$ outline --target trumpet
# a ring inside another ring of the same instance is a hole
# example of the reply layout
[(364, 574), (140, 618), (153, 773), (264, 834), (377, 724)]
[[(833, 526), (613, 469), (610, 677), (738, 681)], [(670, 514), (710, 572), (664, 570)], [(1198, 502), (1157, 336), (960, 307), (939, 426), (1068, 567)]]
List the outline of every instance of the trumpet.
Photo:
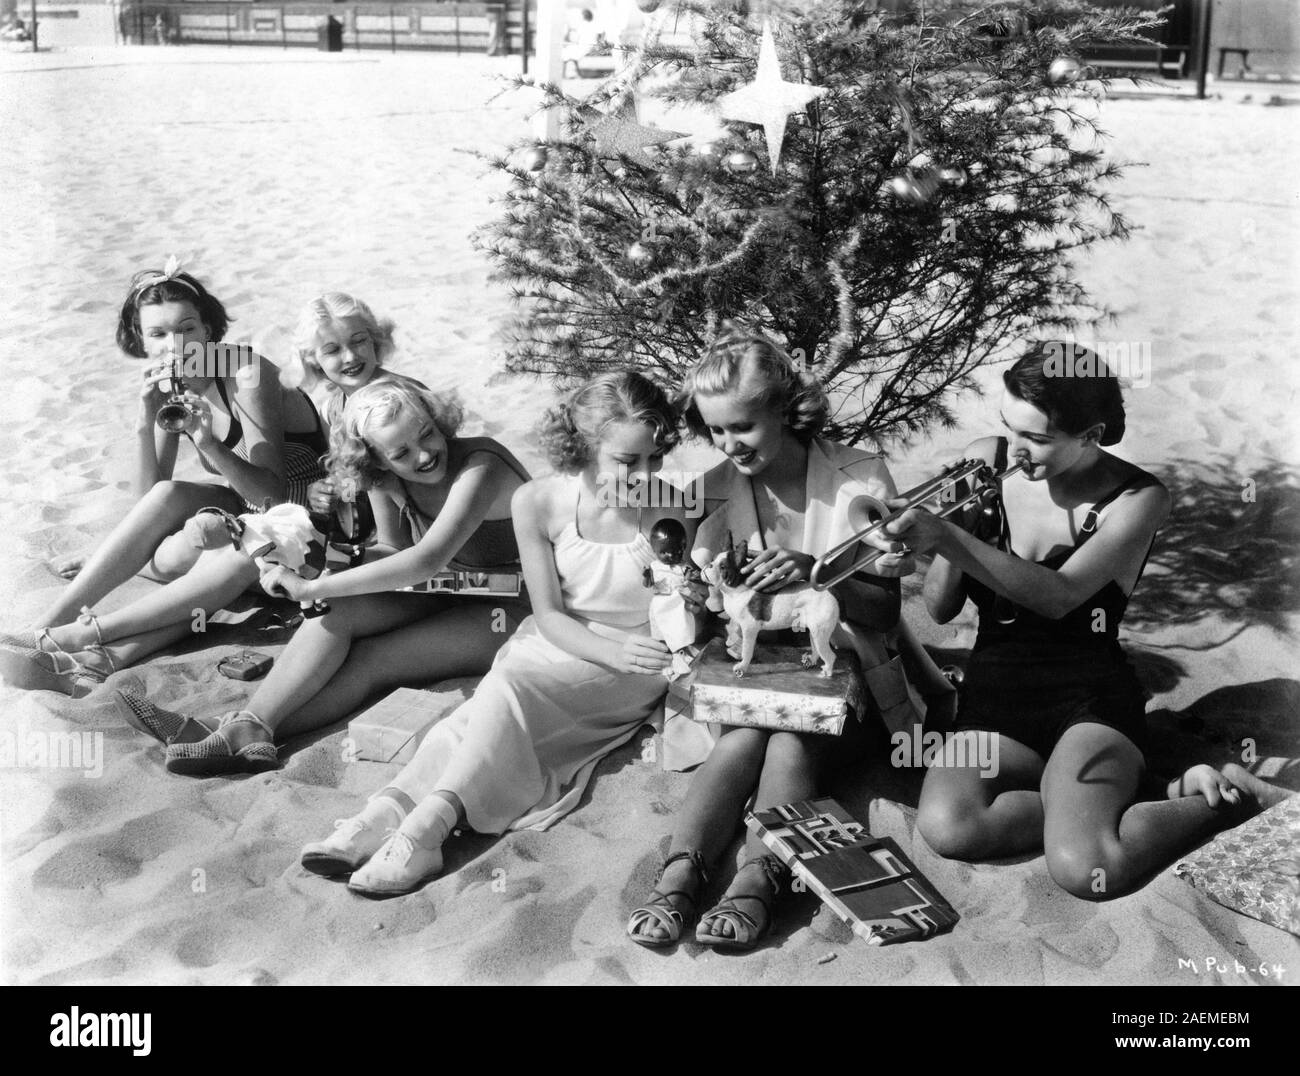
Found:
[(186, 433), (194, 428), (196, 413), (195, 409), (184, 397), (186, 387), (181, 377), (182, 363), (180, 359), (173, 359), (170, 371), (170, 393), (168, 399), (157, 411), (155, 417), (157, 426), (162, 430), (173, 433)]
[[(937, 499), (942, 508), (936, 514), (943, 519), (977, 501), (984, 516), (992, 516), (998, 511), (1002, 482), (1024, 469), (1024, 463), (1020, 461), (998, 474), (984, 460), (963, 460), (948, 467), (938, 475), (899, 495), (907, 501), (902, 507), (893, 510), (876, 498), (866, 495), (853, 498), (848, 507), (849, 521), (855, 532), (853, 536), (833, 548), (815, 561), (810, 577), (811, 586), (818, 591), (826, 590), (873, 563), (885, 553), (872, 549), (826, 581), (820, 577), (830, 569), (830, 565), (871, 534), (897, 519), (911, 509), (922, 507)], [(965, 496), (957, 500), (954, 491), (957, 483), (972, 480), (972, 490)]]

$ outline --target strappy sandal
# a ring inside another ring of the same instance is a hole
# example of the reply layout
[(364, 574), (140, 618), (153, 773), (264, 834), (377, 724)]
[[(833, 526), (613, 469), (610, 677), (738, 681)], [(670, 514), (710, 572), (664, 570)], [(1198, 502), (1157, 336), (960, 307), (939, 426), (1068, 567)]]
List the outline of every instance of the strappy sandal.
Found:
[[(747, 894), (724, 897), (722, 901), (702, 917), (696, 929), (696, 942), (720, 950), (749, 951), (755, 948), (760, 940), (769, 933), (773, 922), (775, 899), (780, 895), (782, 883), (788, 875), (788, 869), (772, 854), (752, 858), (742, 864), (740, 870), (755, 864), (762, 869), (772, 889), (772, 900), (756, 894)], [(761, 926), (754, 917), (737, 906), (736, 902), (742, 900), (755, 901), (763, 907), (767, 918)], [(711, 926), (720, 920), (730, 924), (732, 932), (730, 936), (711, 933)]]
[(272, 738), (275, 732), (254, 714), (246, 710), (224, 715), (218, 729), (197, 742), (189, 743), (173, 742), (167, 747), (165, 765), (169, 772), (186, 775), (203, 777), (237, 773), (259, 773), (279, 767), (278, 756), (273, 742), (256, 741), (234, 750), (223, 734), (228, 726), (238, 723), (252, 723), (263, 729)]
[[(677, 943), (688, 924), (688, 916), (672, 903), (672, 897), (682, 898), (690, 903), (689, 918), (693, 919), (696, 913), (699, 891), (708, 884), (708, 874), (700, 851), (681, 851), (665, 859), (656, 876), (650, 901), (632, 911), (627, 926), (627, 934), (638, 944), (652, 948), (666, 947)], [(682, 889), (661, 893), (657, 888), (669, 866), (680, 860), (689, 860), (699, 877), (699, 885), (695, 896)], [(640, 932), (648, 925), (657, 925), (667, 933), (661, 938)]]
[(145, 694), (143, 683), (138, 680), (132, 680), (116, 690), (115, 697), (120, 704), (127, 723), (157, 739), (165, 745), (197, 742), (211, 735), (211, 730), (196, 719), (157, 707)]
[(26, 690), (56, 690), (76, 699), (84, 697), (103, 683), (118, 668), (104, 647), (96, 618), (88, 607), (83, 607), (79, 622), (92, 625), (95, 629), (97, 642), (85, 648), (86, 652), (96, 653), (107, 663), (109, 671), (84, 664), (55, 642), (48, 627), (37, 630), (34, 635), (35, 646), (30, 646), (20, 638), (6, 634), (0, 637), (0, 667), (8, 684)]

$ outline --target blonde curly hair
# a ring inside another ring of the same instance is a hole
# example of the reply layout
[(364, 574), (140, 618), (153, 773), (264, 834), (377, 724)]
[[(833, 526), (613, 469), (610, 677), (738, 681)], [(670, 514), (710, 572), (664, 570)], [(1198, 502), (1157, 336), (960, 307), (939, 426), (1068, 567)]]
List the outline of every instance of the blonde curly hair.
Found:
[(341, 390), (326, 377), (315, 356), (320, 328), (324, 325), (338, 323), (350, 317), (360, 321), (372, 339), (377, 365), (382, 367), (395, 350), (393, 335), (395, 326), (392, 319), (378, 319), (366, 303), (346, 293), (326, 292), (306, 304), (301, 311), (293, 333), (292, 357), (300, 366), (303, 374), (302, 387), (309, 392), (323, 384), (328, 395), (327, 410), (335, 413), (342, 408)]
[(769, 407), (783, 412), (785, 424), (800, 442), (807, 444), (824, 428), (829, 416), (829, 402), (822, 386), (814, 379), (798, 369), (789, 354), (766, 335), (740, 324), (729, 322), (723, 325), (718, 335), (686, 377), (675, 401), (691, 434), (710, 441), (708, 428), (699, 413), (696, 403), (697, 395), (718, 395), (736, 390), (747, 372), (751, 383), (761, 386), (756, 401), (760, 407)]
[(635, 370), (622, 370), (599, 375), (573, 391), (560, 405), (547, 411), (538, 427), (538, 436), (552, 466), (559, 471), (576, 474), (590, 461), (608, 425), (615, 422), (643, 422), (653, 427), (656, 446), (666, 454), (680, 441), (679, 417), (662, 388)]
[(346, 500), (349, 492), (383, 487), (389, 480), (389, 470), (365, 439), (366, 428), (389, 423), (402, 413), (427, 415), (447, 440), (453, 438), (463, 422), (463, 408), (455, 395), (434, 392), (413, 379), (389, 372), (383, 377), (359, 389), (346, 399), (340, 419), (331, 429), (330, 450), (324, 461), (330, 476)]

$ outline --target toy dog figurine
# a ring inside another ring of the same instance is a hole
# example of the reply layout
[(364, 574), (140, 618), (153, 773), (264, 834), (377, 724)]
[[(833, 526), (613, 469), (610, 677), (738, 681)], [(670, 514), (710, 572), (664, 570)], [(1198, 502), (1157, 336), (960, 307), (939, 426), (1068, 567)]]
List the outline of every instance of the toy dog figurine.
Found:
[[(722, 608), (730, 619), (727, 642), (728, 653), (739, 660), (733, 669), (737, 677), (743, 676), (751, 663), (760, 630), (789, 630), (810, 632), (811, 650), (801, 658), (804, 666), (810, 668), (822, 661), (822, 678), (832, 677), (835, 659), (830, 640), (839, 622), (840, 613), (838, 601), (830, 591), (818, 592), (807, 583), (789, 586), (775, 593), (758, 593), (745, 584), (741, 571), (748, 557), (746, 543), (735, 549), (729, 531), (725, 547), (703, 571), (704, 579), (720, 596)], [(717, 608), (711, 599), (709, 608)]]

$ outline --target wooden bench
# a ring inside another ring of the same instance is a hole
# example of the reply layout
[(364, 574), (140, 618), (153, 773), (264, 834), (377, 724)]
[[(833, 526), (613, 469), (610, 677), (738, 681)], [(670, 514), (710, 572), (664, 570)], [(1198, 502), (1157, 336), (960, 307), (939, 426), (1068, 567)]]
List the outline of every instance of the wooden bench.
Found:
[(1130, 71), (1141, 72), (1153, 72), (1165, 78), (1166, 68), (1172, 68), (1175, 79), (1184, 77), (1187, 58), (1191, 50), (1191, 45), (1172, 45), (1154, 41), (1147, 45), (1085, 47), (1082, 51), (1084, 62), (1095, 69), (1109, 71), (1122, 76)]

